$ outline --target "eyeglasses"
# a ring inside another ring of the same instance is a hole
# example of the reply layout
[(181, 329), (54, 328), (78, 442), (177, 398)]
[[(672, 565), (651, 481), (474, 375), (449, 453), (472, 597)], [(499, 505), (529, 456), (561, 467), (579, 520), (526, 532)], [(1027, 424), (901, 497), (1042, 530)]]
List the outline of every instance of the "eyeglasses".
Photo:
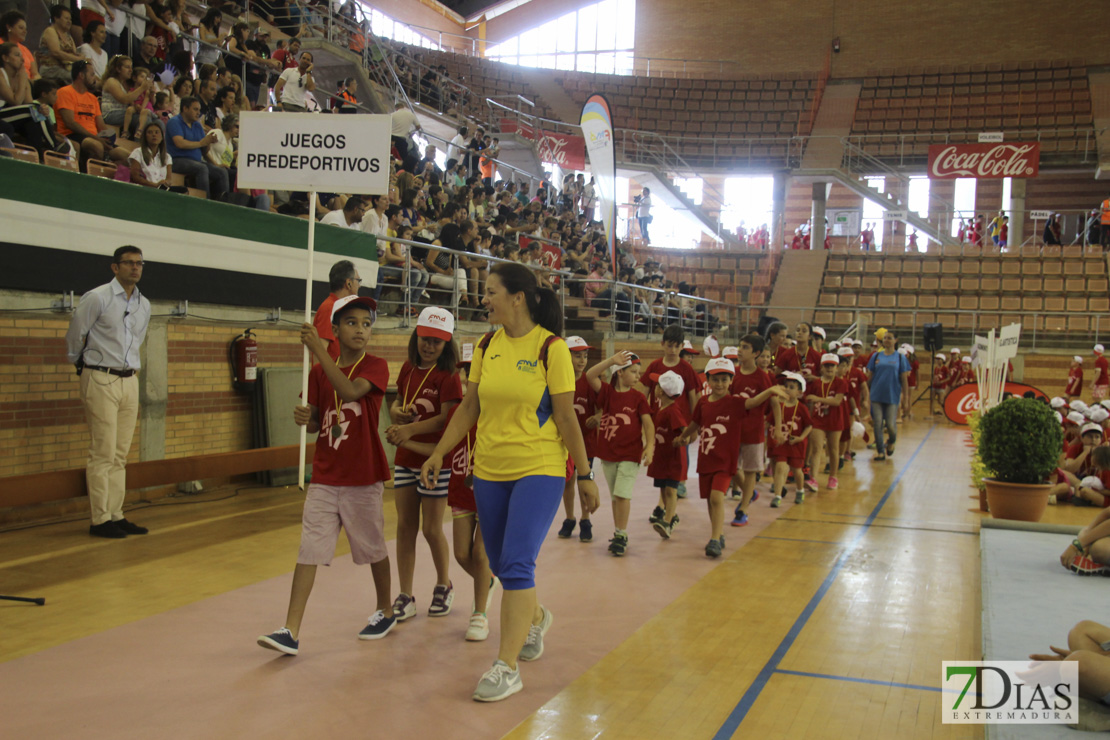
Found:
[(123, 266), (134, 267), (143, 267), (145, 263), (143, 260), (122, 260), (116, 263)]

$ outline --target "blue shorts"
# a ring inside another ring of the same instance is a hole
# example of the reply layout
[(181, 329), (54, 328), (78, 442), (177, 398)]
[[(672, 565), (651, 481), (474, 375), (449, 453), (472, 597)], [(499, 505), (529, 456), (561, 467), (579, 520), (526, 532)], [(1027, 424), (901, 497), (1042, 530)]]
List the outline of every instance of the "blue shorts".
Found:
[(523, 590), (535, 587), (535, 564), (541, 547), (562, 501), (565, 480), (562, 476), (532, 475), (513, 481), (490, 481), (475, 477), (474, 490), (482, 536), (492, 573), (498, 577), (506, 590)]
[(448, 487), (451, 471), (450, 467), (442, 467), (434, 489), (426, 489), (420, 481), (420, 469), (413, 468), (397, 465), (394, 470), (394, 480), (393, 484), (395, 489), (400, 488), (416, 486), (418, 495), (432, 497), (446, 497), (448, 493)]

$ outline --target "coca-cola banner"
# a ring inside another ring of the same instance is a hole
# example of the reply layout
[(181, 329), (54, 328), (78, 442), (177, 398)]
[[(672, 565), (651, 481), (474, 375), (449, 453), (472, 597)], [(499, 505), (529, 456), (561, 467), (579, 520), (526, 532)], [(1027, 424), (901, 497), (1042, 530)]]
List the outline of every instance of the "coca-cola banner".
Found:
[[(946, 397), (944, 403), (944, 411), (947, 418), (955, 424), (966, 425), (968, 416), (980, 407), (979, 387), (977, 383), (966, 383), (951, 390)], [(1029, 391), (1033, 391), (1038, 398), (1046, 395), (1035, 387), (1013, 382), (1006, 382), (1003, 390), (1019, 398)]]
[(538, 139), (533, 128), (525, 124), (509, 119), (501, 119), (500, 128), (502, 133), (515, 133), (536, 142), (539, 157), (542, 162), (556, 164), (564, 170), (585, 171), (585, 141), (583, 137), (541, 130)]
[(928, 174), (931, 179), (971, 178), (983, 179), (994, 178), (1028, 178), (1037, 176), (1039, 169), (1039, 142), (1017, 143), (939, 144), (929, 146)]

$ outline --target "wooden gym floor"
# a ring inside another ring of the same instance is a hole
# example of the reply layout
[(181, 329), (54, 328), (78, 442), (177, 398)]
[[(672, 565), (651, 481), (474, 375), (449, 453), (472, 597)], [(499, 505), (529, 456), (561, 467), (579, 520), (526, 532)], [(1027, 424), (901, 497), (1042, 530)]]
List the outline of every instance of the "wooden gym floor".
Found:
[[(525, 691), (494, 707), (469, 702), (469, 692), (495, 653), (497, 618), (488, 644), (461, 643), (471, 599), (467, 577), (453, 564), (456, 597), (454, 614), (442, 620), (416, 619), (379, 643), (357, 643), (344, 589), (358, 589), (358, 620), (366, 619), (370, 576), (343, 557), (319, 575), (302, 634), (302, 655), (285, 659), (253, 646), (253, 637), (281, 625), (299, 533), (300, 497), (294, 489), (229, 488), (131, 512), (129, 518), (151, 527), (152, 535), (117, 543), (89, 539), (83, 521), (7, 532), (0, 539), (0, 593), (47, 597), (45, 608), (0, 601), (0, 687), (6, 724), (41, 737), (137, 736), (157, 729), (164, 737), (294, 736), (312, 728), (313, 712), (326, 716), (334, 732), (373, 725), (375, 737), (410, 728), (427, 737), (591, 738), (875, 738), (982, 737), (981, 729), (941, 725), (938, 712), (940, 661), (980, 658), (979, 518), (968, 484), (966, 429), (927, 420), (904, 424), (894, 458), (877, 464), (863, 448), (840, 476), (840, 488), (773, 511), (764, 480), (749, 528), (726, 528), (726, 556), (714, 563), (701, 554), (709, 530), (703, 504), (694, 498), (681, 502), (682, 523), (674, 539), (662, 543), (645, 522), (655, 496), (642, 474), (634, 501), (629, 556), (618, 561), (604, 553), (612, 522), (606, 502), (595, 516), (595, 541), (589, 545), (548, 537), (538, 571), (540, 594), (556, 616), (543, 659), (524, 668)], [(354, 667), (374, 674), (375, 685), (415, 683), (388, 696), (363, 693), (362, 715), (342, 700)], [(300, 707), (269, 726), (251, 702), (252, 693)], [(425, 544), (418, 544), (417, 599), (423, 610), (432, 582)], [(135, 733), (87, 722), (102, 706), (124, 713)], [(146, 687), (167, 683), (184, 709), (166, 710)], [(315, 685), (335, 680), (336, 686), (296, 705), (301, 680)], [(1056, 507), (1045, 520), (1081, 523), (1087, 510)], [(191, 641), (218, 646), (202, 658), (189, 658)], [(212, 696), (189, 698), (207, 682)], [(387, 505), (387, 532), (394, 528), (392, 505)], [(413, 669), (442, 661), (443, 671)], [(206, 710), (220, 722), (204, 728)], [(358, 651), (358, 666), (342, 662)], [(121, 665), (119, 676), (102, 668)]]

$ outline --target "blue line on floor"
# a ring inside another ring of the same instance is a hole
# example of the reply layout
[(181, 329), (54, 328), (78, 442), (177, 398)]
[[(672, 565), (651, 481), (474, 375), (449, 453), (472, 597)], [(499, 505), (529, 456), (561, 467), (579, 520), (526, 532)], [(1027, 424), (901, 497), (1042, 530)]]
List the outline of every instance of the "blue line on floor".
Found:
[(799, 676), (853, 682), (899, 688), (903, 688), (937, 692), (943, 692), (941, 688), (937, 687), (876, 680), (826, 674), (814, 673), (781, 669), (775, 669), (774, 673)]
[(805, 542), (826, 544), (835, 545), (844, 544), (841, 542), (794, 538), (759, 535), (752, 539), (779, 540), (797, 542)]
[(852, 553), (898, 485), (902, 477), (910, 468), (931, 435), (934, 425), (929, 430), (905, 465), (892, 482), (863, 524), (861, 530), (842, 552), (828, 575), (804, 609), (747, 691), (714, 736), (714, 740), (725, 740), (732, 737), (789, 650), (821, 601), (833, 584), (847, 559)]

